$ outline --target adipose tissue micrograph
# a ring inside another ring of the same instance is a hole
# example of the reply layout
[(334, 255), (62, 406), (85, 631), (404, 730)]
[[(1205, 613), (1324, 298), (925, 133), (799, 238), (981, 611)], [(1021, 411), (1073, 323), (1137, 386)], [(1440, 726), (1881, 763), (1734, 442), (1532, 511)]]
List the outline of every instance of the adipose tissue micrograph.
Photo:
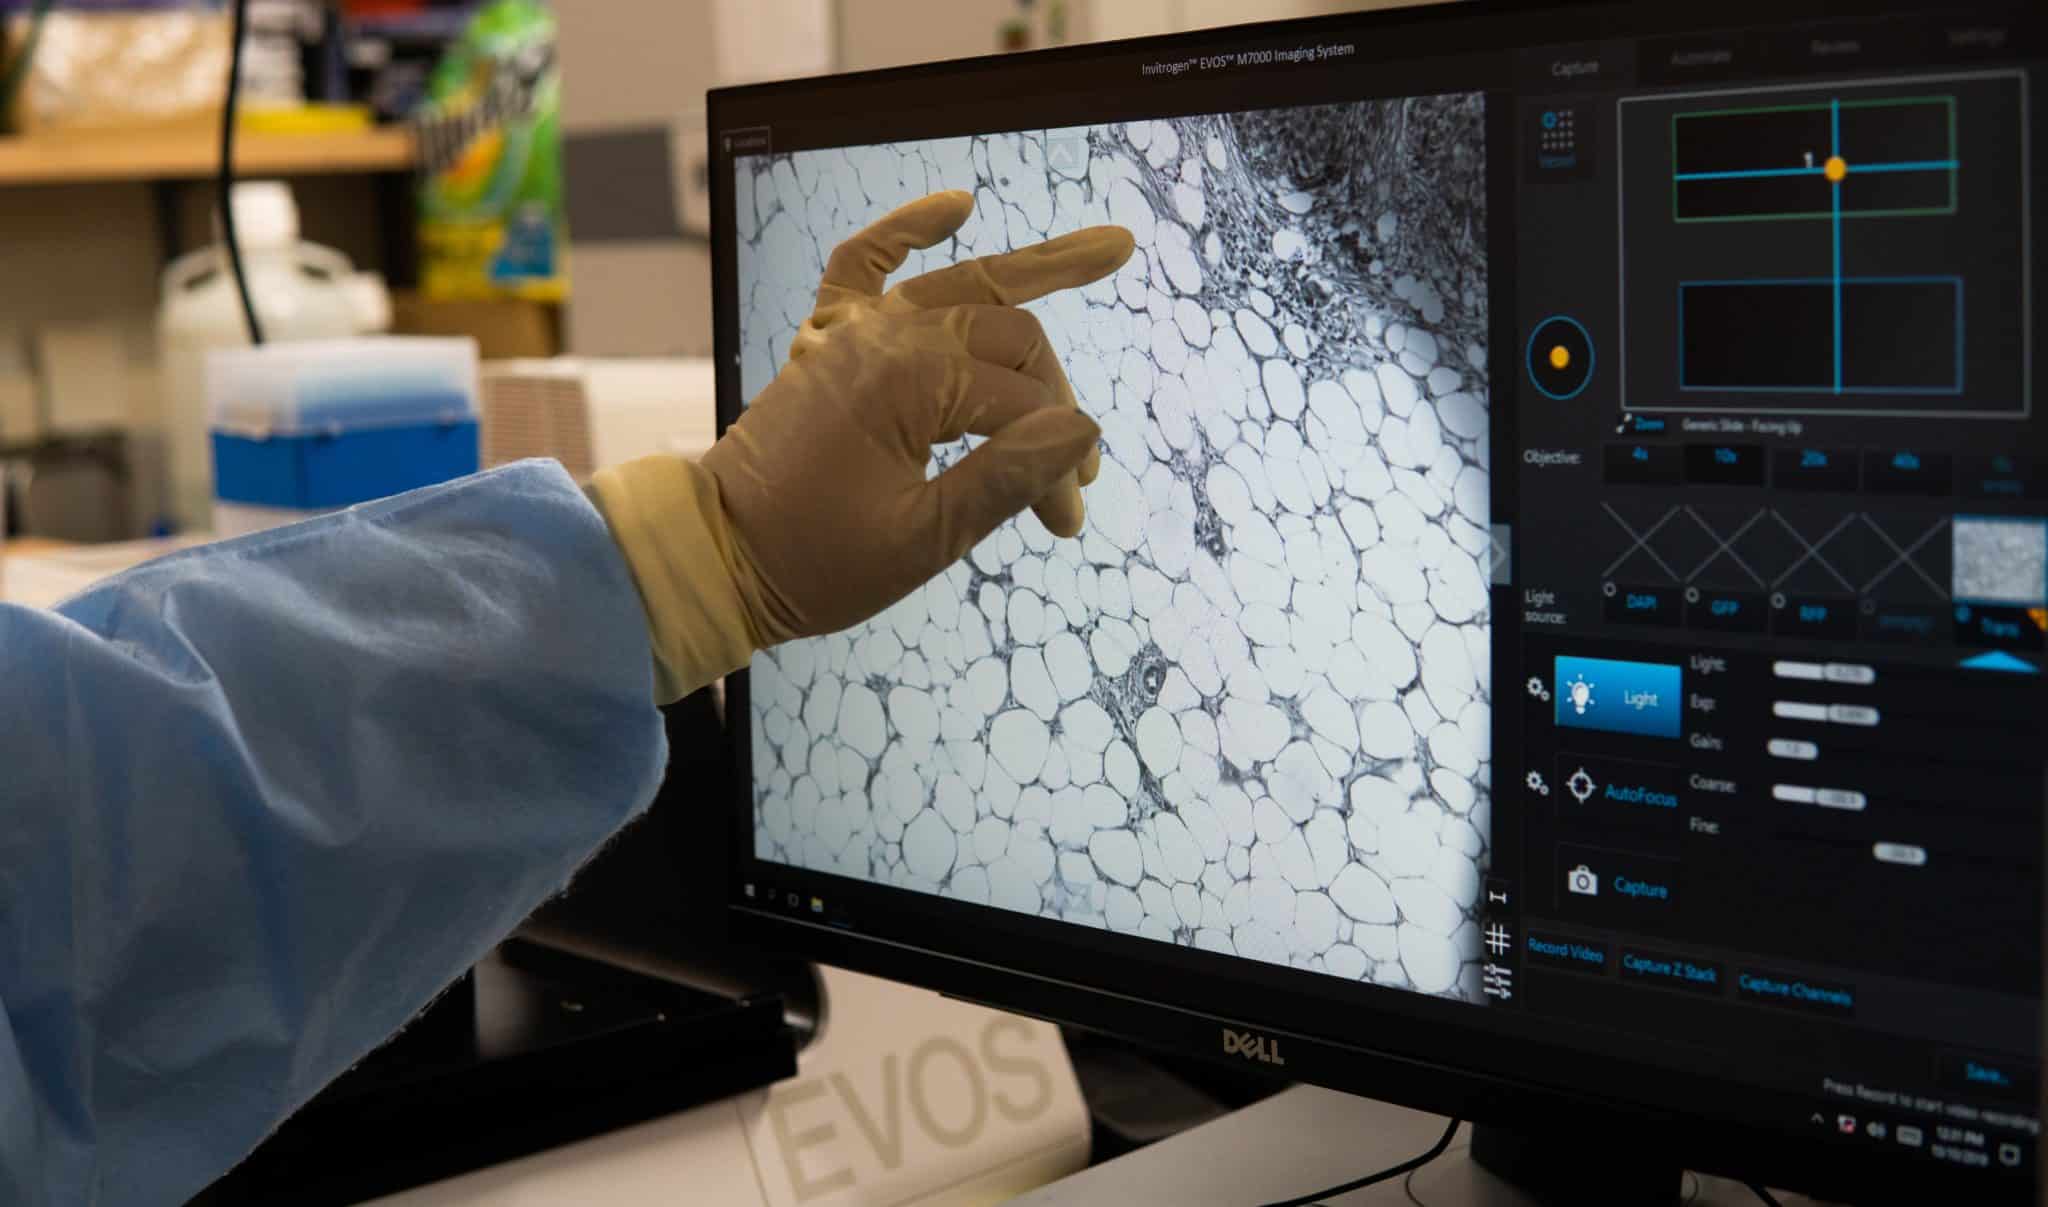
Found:
[[(912, 257), (903, 274), (1030, 244), (1084, 225), (1114, 221), (1134, 231), (1139, 251), (1115, 277), (1034, 303), (1082, 403), (1104, 427), (1104, 459), (1080, 540), (1056, 540), (1029, 514), (1004, 527), (945, 575), (866, 625), (758, 655), (751, 666), (757, 854), (773, 861), (1368, 982), (1482, 1002), (1477, 909), (1488, 859), (1490, 659), (1483, 99), (1454, 95), (746, 157), (736, 167), (743, 386), (752, 398), (778, 371), (833, 246), (892, 207), (939, 189), (973, 188), (976, 212), (953, 241)], [(966, 444), (935, 450), (934, 474), (965, 453)]]

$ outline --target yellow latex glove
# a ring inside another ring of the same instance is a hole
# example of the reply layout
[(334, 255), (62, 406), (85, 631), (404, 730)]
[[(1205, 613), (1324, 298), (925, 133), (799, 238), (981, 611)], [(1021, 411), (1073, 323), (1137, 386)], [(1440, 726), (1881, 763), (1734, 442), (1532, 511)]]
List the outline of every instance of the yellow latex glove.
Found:
[[(639, 584), (655, 646), (658, 698), (670, 701), (744, 665), (754, 651), (793, 638), (837, 631), (875, 615), (951, 565), (1008, 518), (1032, 505), (1053, 533), (1073, 537), (1081, 528), (1080, 484), (1095, 477), (1099, 427), (1083, 413), (1036, 319), (1017, 304), (1110, 275), (1131, 256), (1133, 239), (1122, 227), (1092, 227), (1019, 251), (955, 264), (882, 290), (912, 249), (931, 247), (951, 236), (972, 212), (971, 194), (948, 191), (903, 206), (837, 247), (826, 267), (816, 308), (795, 339), (788, 364), (699, 463), (658, 455), (599, 472), (590, 487)], [(984, 436), (987, 441), (934, 480), (925, 478), (932, 444)]]

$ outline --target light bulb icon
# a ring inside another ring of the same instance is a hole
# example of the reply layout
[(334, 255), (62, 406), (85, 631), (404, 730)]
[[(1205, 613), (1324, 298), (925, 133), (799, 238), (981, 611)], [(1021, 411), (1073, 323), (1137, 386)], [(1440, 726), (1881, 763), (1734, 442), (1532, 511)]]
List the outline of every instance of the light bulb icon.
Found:
[(1578, 715), (1584, 715), (1594, 703), (1592, 693), (1596, 684), (1586, 681), (1581, 674), (1566, 685), (1568, 698)]

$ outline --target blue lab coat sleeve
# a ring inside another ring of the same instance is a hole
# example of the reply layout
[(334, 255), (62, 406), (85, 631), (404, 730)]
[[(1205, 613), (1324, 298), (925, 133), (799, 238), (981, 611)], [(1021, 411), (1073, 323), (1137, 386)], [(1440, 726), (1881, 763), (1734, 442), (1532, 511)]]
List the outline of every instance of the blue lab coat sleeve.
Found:
[(557, 464), (531, 461), (280, 530), (170, 556), (106, 581), (48, 613), (0, 605), (0, 1204), (180, 1204), (242, 1158), (287, 1115), (394, 1031), (507, 933), (653, 797), (667, 760), (645, 619), (628, 569), (598, 513)]

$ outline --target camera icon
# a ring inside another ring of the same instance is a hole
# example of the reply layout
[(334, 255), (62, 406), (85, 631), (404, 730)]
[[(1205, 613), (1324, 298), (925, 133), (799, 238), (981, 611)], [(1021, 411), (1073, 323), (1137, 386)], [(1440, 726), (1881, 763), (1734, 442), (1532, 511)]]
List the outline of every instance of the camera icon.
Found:
[(1585, 864), (1581, 864), (1566, 872), (1566, 883), (1568, 891), (1574, 894), (1596, 896), (1600, 893), (1598, 875)]

